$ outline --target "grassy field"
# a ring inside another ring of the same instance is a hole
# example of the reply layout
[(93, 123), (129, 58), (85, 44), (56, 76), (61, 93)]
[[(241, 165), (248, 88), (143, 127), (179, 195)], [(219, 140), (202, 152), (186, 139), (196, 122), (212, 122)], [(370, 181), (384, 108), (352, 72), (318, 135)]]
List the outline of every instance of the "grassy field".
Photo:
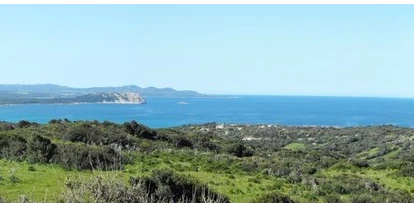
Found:
[[(76, 179), (84, 180), (96, 176), (106, 176), (119, 178), (127, 182), (130, 176), (142, 176), (149, 175), (151, 170), (156, 168), (151, 169), (143, 163), (139, 163), (135, 165), (127, 165), (125, 169), (121, 171), (68, 171), (56, 165), (47, 165), (29, 164), (26, 162), (20, 162), (0, 160), (0, 195), (8, 201), (13, 202), (19, 202), (25, 200), (22, 198), (27, 198), (34, 202), (55, 202), (59, 201), (59, 197), (65, 188), (66, 181)], [(269, 176), (257, 176), (241, 174), (234, 175), (232, 174), (195, 171), (187, 171), (180, 174), (191, 176), (206, 184), (213, 189), (222, 194), (229, 196), (231, 202), (250, 202), (258, 196), (272, 189), (274, 186), (273, 178)], [(167, 168), (172, 169), (177, 166), (184, 164), (181, 162), (172, 162), (168, 164), (164, 163), (155, 163), (158, 169), (163, 169)], [(144, 165), (148, 170), (142, 170)]]

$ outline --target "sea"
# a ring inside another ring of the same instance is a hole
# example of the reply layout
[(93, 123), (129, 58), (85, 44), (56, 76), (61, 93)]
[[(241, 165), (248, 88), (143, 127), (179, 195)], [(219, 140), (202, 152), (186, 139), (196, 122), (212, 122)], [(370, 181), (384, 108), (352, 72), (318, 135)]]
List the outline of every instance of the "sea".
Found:
[(146, 104), (38, 104), (16, 105), (0, 105), (0, 121), (15, 122), (22, 120), (40, 123), (46, 123), (53, 119), (86, 120), (110, 121), (117, 123), (123, 123), (133, 120), (153, 128), (161, 128), (172, 127), (190, 124), (201, 124), (215, 122), (219, 124), (255, 124), (278, 125), (309, 126), (335, 126), (340, 127), (386, 125), (392, 125), (408, 127), (414, 127), (414, 99), (394, 98), (331, 97), (295, 96), (228, 96), (222, 97), (180, 98), (146, 98)]

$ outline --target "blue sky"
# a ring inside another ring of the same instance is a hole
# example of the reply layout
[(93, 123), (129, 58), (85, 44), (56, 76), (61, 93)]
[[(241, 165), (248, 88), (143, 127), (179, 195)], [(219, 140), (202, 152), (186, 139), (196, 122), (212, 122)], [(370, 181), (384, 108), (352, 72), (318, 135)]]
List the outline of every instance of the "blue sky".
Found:
[(0, 56), (1, 84), (17, 84), (51, 83), (75, 87), (137, 85), (143, 87), (151, 86), (195, 90), (203, 93), (217, 94), (304, 95), (409, 97), (414, 97), (414, 5), (0, 5)]

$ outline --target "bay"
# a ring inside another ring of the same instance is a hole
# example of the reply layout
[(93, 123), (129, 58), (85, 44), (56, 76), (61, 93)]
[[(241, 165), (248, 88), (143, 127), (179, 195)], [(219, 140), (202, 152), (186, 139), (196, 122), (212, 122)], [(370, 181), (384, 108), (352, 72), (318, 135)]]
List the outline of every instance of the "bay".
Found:
[(46, 123), (52, 119), (87, 120), (109, 121), (119, 123), (133, 120), (154, 128), (172, 127), (188, 124), (200, 124), (212, 122), (232, 124), (272, 124), (301, 126), (305, 125), (318, 126), (361, 126), (390, 124), (399, 126), (414, 127), (414, 99), (392, 98), (331, 97), (292, 96), (233, 96), (235, 97), (193, 98), (146, 98), (147, 104), (61, 104), (45, 105), (39, 104), (17, 105), (6, 105), (0, 106), (0, 121), (16, 122), (23, 120)]

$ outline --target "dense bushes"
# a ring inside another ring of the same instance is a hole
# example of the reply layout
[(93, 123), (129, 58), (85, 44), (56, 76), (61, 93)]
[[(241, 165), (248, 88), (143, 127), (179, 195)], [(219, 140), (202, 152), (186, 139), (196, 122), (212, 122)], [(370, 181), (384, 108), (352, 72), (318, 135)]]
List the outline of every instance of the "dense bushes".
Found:
[(119, 180), (97, 177), (91, 179), (86, 181), (70, 180), (66, 180), (66, 190), (61, 197), (61, 202), (82, 202), (125, 203), (161, 203), (178, 202), (182, 203), (193, 202), (212, 202), (216, 203), (221, 202), (229, 202), (228, 198), (220, 195), (210, 190), (206, 186), (199, 183), (195, 180), (184, 177), (168, 170), (159, 170), (153, 172), (152, 177), (140, 178), (131, 178), (129, 185)]
[[(84, 183), (72, 181), (67, 183), (68, 193), (64, 201), (81, 202), (224, 202), (229, 200), (210, 190), (204, 185), (191, 178), (176, 174), (175, 172), (189, 172), (189, 174), (205, 175), (210, 185), (226, 190), (231, 187), (228, 195), (244, 194), (257, 196), (257, 191), (263, 192), (253, 201), (260, 202), (346, 202), (408, 202), (413, 201), (412, 177), (414, 177), (414, 164), (412, 144), (409, 140), (414, 136), (414, 130), (388, 127), (344, 128), (345, 129), (310, 127), (219, 125), (215, 124), (188, 126), (165, 129), (152, 129), (133, 121), (122, 124), (109, 122), (87, 121), (51, 120), (48, 125), (40, 125), (26, 121), (15, 123), (0, 122), (0, 158), (46, 164), (55, 163), (69, 170), (116, 170), (123, 169), (125, 164), (136, 161), (136, 165), (126, 168), (125, 172), (132, 173), (139, 172), (146, 173), (161, 167), (174, 169), (174, 171), (156, 171), (149, 177), (133, 178), (129, 184), (117, 181), (97, 178)], [(302, 151), (283, 147), (290, 143), (301, 143)], [(231, 181), (219, 176), (212, 183), (210, 175), (222, 174)], [(399, 185), (388, 185), (389, 179), (394, 179)], [(391, 177), (384, 181), (378, 179), (385, 175)], [(237, 184), (247, 181), (247, 185)], [(35, 167), (28, 170), (42, 169)], [(84, 190), (82, 195), (78, 188)], [(219, 185), (227, 185), (224, 189)]]
[(254, 153), (253, 151), (249, 149), (245, 146), (242, 144), (238, 143), (229, 147), (228, 152), (229, 153), (235, 156), (240, 157), (250, 157), (254, 155)]
[(27, 144), (27, 158), (30, 163), (48, 163), (53, 159), (51, 158), (55, 155), (56, 145), (51, 143), (51, 141), (39, 135), (35, 135)]
[(121, 169), (129, 161), (128, 158), (111, 148), (106, 146), (103, 147), (91, 146), (80, 144), (57, 144), (57, 153), (55, 156), (55, 163), (59, 164), (67, 169), (75, 169), (82, 170), (86, 169), (91, 170), (116, 170)]
[(170, 170), (157, 170), (153, 172), (152, 177), (142, 178), (132, 178), (130, 183), (134, 186), (139, 185), (143, 187), (147, 193), (148, 197), (158, 202), (183, 202), (185, 203), (190, 202), (194, 203), (207, 202), (229, 202), (228, 198), (220, 195), (213, 191), (209, 190), (207, 186), (193, 179), (179, 175)]
[(124, 127), (127, 133), (132, 134), (130, 135), (135, 135), (141, 138), (153, 140), (165, 140), (165, 138), (164, 136), (157, 133), (156, 131), (149, 128), (141, 124), (139, 124), (135, 121), (130, 121), (132, 122), (128, 122), (124, 123)]
[(277, 192), (271, 192), (273, 193), (266, 194), (254, 200), (256, 201), (253, 202), (258, 203), (295, 203), (290, 197), (281, 193)]
[(63, 136), (63, 139), (73, 142), (82, 142), (86, 144), (93, 145), (113, 145), (120, 146), (123, 148), (130, 149), (136, 147), (136, 141), (133, 137), (128, 135), (118, 126), (109, 122), (105, 122), (101, 124), (97, 123), (87, 123), (81, 122), (83, 123), (78, 123), (74, 126), (70, 127)]
[(15, 128), (16, 127), (11, 124), (4, 122), (0, 122), (0, 132), (3, 131), (9, 131), (15, 129)]
[(27, 147), (26, 145), (26, 141), (23, 137), (13, 134), (4, 132), (0, 132), (0, 157), (5, 158), (12, 160), (21, 161), (25, 159), (25, 152)]

